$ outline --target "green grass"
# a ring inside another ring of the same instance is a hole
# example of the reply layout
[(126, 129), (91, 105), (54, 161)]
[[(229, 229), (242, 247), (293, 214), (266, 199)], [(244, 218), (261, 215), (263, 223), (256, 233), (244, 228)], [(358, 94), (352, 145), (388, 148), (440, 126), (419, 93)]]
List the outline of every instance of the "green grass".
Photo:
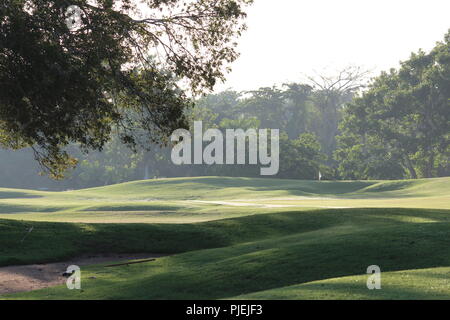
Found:
[(450, 267), (443, 267), (441, 268), (434, 268), (388, 272), (382, 273), (382, 290), (368, 290), (366, 286), (368, 275), (350, 276), (311, 282), (264, 291), (233, 297), (234, 300), (255, 300), (262, 299), (283, 300), (287, 299), (304, 300), (309, 300), (313, 299), (322, 300), (334, 300), (338, 299), (357, 300), (371, 300), (390, 299), (404, 300), (419, 299), (423, 300), (430, 299), (435, 299), (450, 300)]
[[(285, 287), (315, 281), (362, 274), (369, 265), (377, 264), (385, 272), (450, 266), (450, 220), (449, 210), (381, 209), (353, 209), (294, 212), (260, 215), (189, 225), (102, 225), (98, 224), (81, 226), (69, 224), (41, 223), (34, 222), (37, 232), (27, 240), (28, 246), (22, 247), (22, 255), (18, 256), (20, 245), (11, 239), (18, 238), (11, 229), (19, 222), (2, 221), (2, 242), (7, 241), (8, 245), (2, 251), (1, 257), (20, 257), (22, 262), (50, 261), (54, 259), (76, 255), (82, 252), (126, 252), (131, 250), (154, 252), (185, 252), (140, 265), (110, 269), (94, 266), (83, 269), (83, 292), (68, 291), (64, 286), (27, 293), (13, 295), (8, 298), (56, 299), (224, 299), (267, 290), (263, 298), (277, 298), (279, 293), (270, 289), (284, 290)], [(410, 290), (406, 282), (402, 297), (416, 298), (417, 283)], [(345, 298), (354, 291), (338, 289), (328, 293), (337, 298)], [(398, 288), (390, 292), (388, 286), (382, 289), (385, 298), (398, 298)], [(362, 281), (355, 294), (367, 290)], [(427, 298), (440, 298), (442, 293), (434, 295), (431, 291)], [(291, 299), (297, 296), (301, 288), (291, 292)], [(428, 288), (430, 282), (422, 280), (421, 287)], [(9, 264), (12, 260), (5, 260), (2, 264)], [(10, 233), (3, 232), (5, 228), (10, 228)], [(313, 294), (308, 298), (321, 297)]]
[[(376, 207), (423, 208), (450, 209), (450, 179), (446, 178), (409, 181), (349, 181), (329, 182), (265, 179), (202, 177), (200, 178), (183, 178), (140, 181), (98, 188), (61, 192), (42, 192), (26, 190), (0, 189), (0, 218), (21, 220), (90, 223), (195, 223), (256, 214), (300, 210), (331, 208)], [(215, 203), (218, 201), (226, 201), (226, 205)]]
[[(174, 254), (148, 263), (112, 268), (92, 266), (82, 268), (82, 291), (71, 291), (63, 286), (0, 297), (4, 299), (444, 299), (450, 298), (450, 284), (447, 275), (450, 271), (450, 225), (449, 178), (412, 181), (364, 182), (308, 182), (291, 180), (195, 178), (191, 179), (173, 179), (139, 182), (93, 189), (55, 193), (14, 190), (0, 190), (0, 201), (10, 213), (2, 214), (10, 219), (0, 219), (0, 265), (22, 264), (57, 261), (89, 253), (170, 253)], [(365, 270), (371, 265), (379, 265), (382, 271), (382, 290), (367, 290)], [(246, 207), (238, 207), (227, 204), (201, 203), (191, 200), (241, 202), (253, 205)], [(83, 215), (88, 223), (48, 222), (73, 220), (75, 215)], [(352, 207), (341, 209), (318, 209), (331, 203)], [(138, 213), (150, 216), (142, 218), (145, 223), (131, 223)], [(98, 223), (115, 217), (129, 223)], [(290, 204), (292, 207), (264, 207), (260, 204)], [(20, 242), (27, 228), (35, 228), (24, 242)], [(364, 208), (375, 203), (380, 208)], [(391, 208), (382, 208), (387, 203)]]

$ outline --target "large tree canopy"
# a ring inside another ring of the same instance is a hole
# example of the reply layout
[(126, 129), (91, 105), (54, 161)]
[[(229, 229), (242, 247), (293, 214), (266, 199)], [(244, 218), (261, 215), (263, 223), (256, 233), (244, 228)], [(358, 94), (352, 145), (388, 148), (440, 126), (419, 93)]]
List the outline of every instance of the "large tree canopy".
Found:
[[(120, 136), (122, 141), (132, 147), (139, 143), (158, 142), (164, 143), (174, 129), (187, 126), (183, 110), (191, 104), (187, 88), (194, 94), (213, 87), (216, 81), (223, 78), (228, 66), (237, 56), (235, 39), (244, 29), (245, 6), (252, 0), (124, 0), (120, 1), (106, 0), (89, 1), (83, 0), (4, 0), (0, 5), (0, 145), (9, 148), (33, 147), (37, 159), (55, 177), (61, 176), (65, 169), (75, 163), (64, 149), (69, 143), (77, 143), (85, 150), (102, 148), (110, 138), (113, 128)], [(67, 8), (74, 5), (81, 9), (79, 16)], [(80, 22), (77, 28), (71, 28), (71, 23), (79, 17)]]
[[(335, 155), (340, 162), (340, 171), (345, 178), (392, 177), (395, 170), (400, 177), (407, 171), (410, 178), (433, 177), (447, 173), (450, 167), (450, 31), (443, 42), (439, 42), (431, 52), (427, 53), (421, 51), (412, 54), (409, 60), (403, 62), (398, 70), (392, 70), (376, 78), (365, 93), (347, 106), (341, 128), (343, 133), (340, 139), (340, 148)], [(376, 176), (373, 171), (379, 171)]]

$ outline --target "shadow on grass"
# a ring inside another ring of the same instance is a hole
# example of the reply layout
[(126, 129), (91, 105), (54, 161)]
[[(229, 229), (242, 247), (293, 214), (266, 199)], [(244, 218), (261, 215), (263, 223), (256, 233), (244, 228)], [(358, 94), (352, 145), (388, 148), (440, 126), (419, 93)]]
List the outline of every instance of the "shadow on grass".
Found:
[[(6, 243), (0, 247), (0, 265), (10, 264), (12, 258), (21, 263), (55, 261), (86, 253), (181, 253), (186, 253), (164, 258), (154, 263), (114, 269), (102, 280), (103, 285), (94, 292), (102, 292), (103, 298), (156, 299), (218, 299), (308, 282), (364, 273), (369, 265), (379, 265), (383, 272), (446, 266), (450, 266), (450, 233), (449, 210), (401, 209), (346, 209), (293, 212), (259, 215), (188, 225), (123, 225), (105, 224), (29, 223), (0, 220), (0, 243)], [(21, 232), (29, 225), (33, 225), (36, 231), (31, 234), (24, 243), (20, 243)], [(415, 217), (427, 217), (435, 222), (414, 222)], [(73, 298), (70, 293), (64, 291), (59, 298)], [(85, 291), (84, 298), (92, 297)]]
[(0, 199), (4, 199), (25, 198), (41, 198), (44, 196), (25, 192), (13, 191), (0, 191)]
[(406, 283), (404, 286), (396, 286), (384, 285), (381, 290), (368, 290), (364, 281), (356, 282), (348, 282), (340, 281), (337, 283), (314, 283), (297, 286), (282, 288), (279, 293), (260, 293), (260, 297), (258, 297), (258, 293), (249, 296), (250, 298), (265, 298), (270, 297), (270, 299), (278, 300), (287, 299), (313, 300), (317, 299), (324, 300), (344, 299), (349, 300), (411, 300), (444, 299), (446, 300), (450, 298), (450, 293), (445, 293), (434, 291), (432, 292), (411, 286)]

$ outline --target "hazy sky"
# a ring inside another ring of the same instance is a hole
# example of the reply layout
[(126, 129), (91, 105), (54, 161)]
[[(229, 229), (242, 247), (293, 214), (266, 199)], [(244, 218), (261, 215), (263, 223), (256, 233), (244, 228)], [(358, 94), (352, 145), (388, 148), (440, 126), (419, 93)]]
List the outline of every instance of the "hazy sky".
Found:
[(444, 35), (450, 27), (450, 0), (271, 0), (255, 0), (254, 5), (248, 9), (248, 30), (239, 40), (240, 58), (232, 64), (233, 71), (228, 76), (227, 83), (216, 86), (216, 91), (221, 91), (227, 88), (233, 88), (237, 90), (247, 90), (295, 81), (301, 81), (305, 74), (324, 71), (331, 74), (335, 70), (350, 65), (359, 65), (377, 72), (398, 66), (398, 61), (407, 59), (412, 51), (420, 49), (430, 50), (436, 42), (442, 40)]

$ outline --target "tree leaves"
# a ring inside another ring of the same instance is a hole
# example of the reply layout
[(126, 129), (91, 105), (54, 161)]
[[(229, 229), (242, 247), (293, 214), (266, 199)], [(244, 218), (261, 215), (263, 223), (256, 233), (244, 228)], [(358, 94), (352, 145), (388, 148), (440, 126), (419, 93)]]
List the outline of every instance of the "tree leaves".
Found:
[[(45, 170), (60, 179), (66, 168), (74, 165), (75, 161), (64, 150), (69, 143), (77, 143), (85, 150), (95, 149), (100, 150), (110, 138), (112, 128), (119, 129), (123, 141), (133, 147), (137, 144), (144, 146), (152, 142), (164, 143), (174, 129), (187, 126), (183, 111), (192, 104), (189, 95), (178, 86), (183, 78), (194, 95), (213, 87), (217, 79), (223, 79), (226, 65), (237, 58), (234, 39), (245, 27), (242, 21), (245, 16), (244, 7), (252, 1), (244, 0), (206, 0), (190, 1), (184, 0), (146, 1), (144, 7), (138, 7), (136, 1), (124, 0), (118, 4), (109, 0), (99, 0), (95, 6), (89, 1), (75, 0), (71, 2), (83, 11), (81, 27), (70, 31), (66, 24), (67, 5), (62, 1), (34, 0), (8, 0), (6, 5), (0, 7), (0, 144), (9, 148), (33, 147), (37, 159)], [(136, 18), (140, 14), (145, 17)]]
[[(392, 70), (388, 73), (383, 73), (372, 82), (368, 91), (347, 106), (341, 129), (343, 133), (340, 138), (340, 148), (335, 155), (341, 163), (340, 170), (345, 177), (358, 178), (371, 178), (398, 177), (390, 172), (396, 162), (403, 165), (397, 172), (408, 171), (410, 178), (425, 177), (433, 177), (450, 172), (450, 156), (448, 152), (450, 141), (450, 52), (449, 31), (444, 42), (438, 43), (430, 53), (420, 51), (411, 55), (410, 59), (401, 63), (400, 70)], [(386, 173), (370, 174), (368, 168), (375, 167), (370, 160), (377, 156), (378, 168)], [(358, 144), (362, 148), (355, 149)]]

